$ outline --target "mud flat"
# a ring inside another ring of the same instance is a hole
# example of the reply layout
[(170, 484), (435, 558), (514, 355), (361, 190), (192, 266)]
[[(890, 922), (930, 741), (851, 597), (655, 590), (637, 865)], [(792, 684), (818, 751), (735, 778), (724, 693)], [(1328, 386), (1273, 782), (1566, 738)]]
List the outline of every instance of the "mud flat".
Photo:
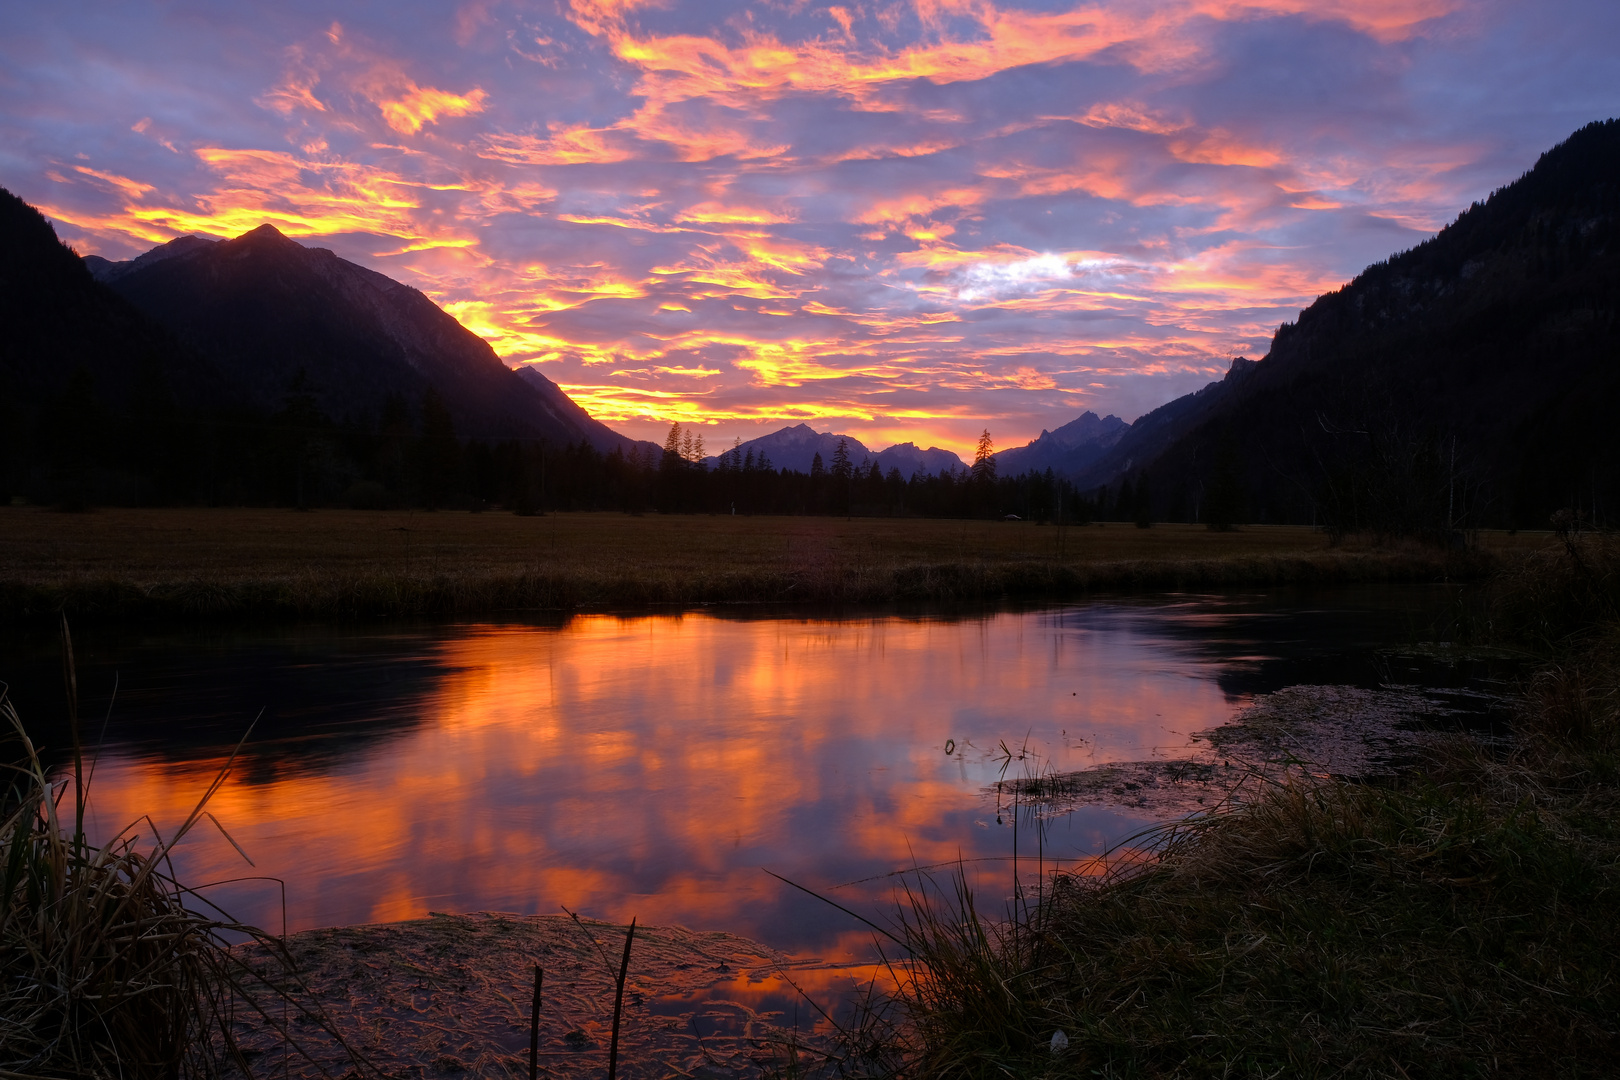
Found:
[[(444, 915), (397, 923), (310, 930), (285, 939), (308, 996), (355, 1052), (385, 1077), (526, 1077), (535, 964), (545, 971), (538, 1044), (541, 1077), (602, 1077), (608, 1056), (616, 975), (627, 928), (568, 916)], [(768, 1007), (795, 993), (793, 985), (839, 980), (842, 968), (813, 960), (798, 960), (734, 935), (637, 925), (626, 983), (619, 1049), (620, 1077), (689, 1076), (751, 1078), (798, 1068), (802, 1073), (823, 1062), (816, 1033), (794, 1032), (791, 1019)], [(341, 1046), (310, 1024), (300, 1034), (307, 1061), (256, 1025), (244, 1025), (240, 1039), (256, 1072), (280, 1074), (285, 1053), (292, 1077), (344, 1076), (354, 1065)], [(815, 1015), (807, 1003), (799, 1016)]]
[[(1109, 763), (1082, 770), (1008, 779), (994, 793), (1036, 803), (1047, 817), (1090, 805), (1113, 806), (1169, 818), (1228, 808), (1252, 798), (1267, 788), (1305, 777), (1362, 781), (1393, 777), (1421, 763), (1441, 740), (1460, 736), (1436, 724), (1508, 699), (1482, 690), (1434, 690), (1405, 686), (1386, 686), (1374, 689), (1333, 685), (1297, 685), (1258, 698), (1226, 724), (1192, 734), (1193, 751), (1185, 757)], [(1473, 733), (1468, 738), (1495, 742), (1489, 734)]]

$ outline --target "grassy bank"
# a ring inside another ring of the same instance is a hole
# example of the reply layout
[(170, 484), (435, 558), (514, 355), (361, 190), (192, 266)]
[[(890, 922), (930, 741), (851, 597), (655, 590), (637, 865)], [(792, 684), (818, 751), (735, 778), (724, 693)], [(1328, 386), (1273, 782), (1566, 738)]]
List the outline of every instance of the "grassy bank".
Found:
[(156, 617), (349, 618), (384, 616), (478, 617), (529, 610), (742, 602), (869, 603), (1063, 597), (1094, 591), (1453, 579), (1483, 576), (1502, 555), (1546, 545), (1546, 536), (1489, 534), (1472, 553), (1352, 544), (1330, 547), (1324, 535), (1306, 528), (1257, 526), (1223, 534), (1194, 526), (1160, 525), (1146, 531), (1122, 524), (1061, 529), (1024, 522), (575, 514), (528, 518), (499, 514), (246, 510), (112, 510), (67, 515), (33, 508), (0, 508), (0, 620), (52, 617), (64, 610), (76, 620)]
[(1406, 778), (1392, 783), (1292, 782), (1235, 811), (1186, 822), (1158, 834), (1158, 860), (1102, 877), (1058, 876), (1041, 902), (1001, 919), (986, 917), (960, 883), (918, 895), (906, 914), (905, 936), (911, 955), (889, 1039), (890, 1057), (917, 1076), (1611, 1076), (1620, 1068), (1620, 643), (1620, 543), (1599, 536), (1525, 561), (1495, 580), (1487, 624), (1495, 640), (1542, 653), (1544, 666), (1526, 687), (1508, 754), (1457, 742)]

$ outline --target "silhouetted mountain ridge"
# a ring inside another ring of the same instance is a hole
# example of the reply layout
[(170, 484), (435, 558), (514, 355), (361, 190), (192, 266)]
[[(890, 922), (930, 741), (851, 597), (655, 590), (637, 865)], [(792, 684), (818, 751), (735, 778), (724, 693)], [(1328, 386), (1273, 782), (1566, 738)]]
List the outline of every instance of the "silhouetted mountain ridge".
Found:
[(15, 408), (62, 392), (74, 371), (83, 371), (101, 392), (129, 396), (144, 366), (159, 368), (171, 383), (183, 384), (194, 398), (218, 393), (217, 382), (208, 364), (179, 348), (171, 334), (94, 279), (75, 253), (58, 239), (52, 227), (35, 209), (5, 189), (0, 189), (0, 398)]
[(1161, 514), (1180, 502), (1195, 513), (1222, 459), (1236, 472), (1247, 520), (1327, 520), (1336, 527), (1397, 528), (1398, 519), (1425, 518), (1431, 531), (1463, 522), (1544, 526), (1550, 511), (1566, 505), (1611, 515), (1620, 497), (1620, 442), (1609, 434), (1620, 398), (1620, 122), (1611, 120), (1588, 125), (1542, 156), (1528, 173), (1467, 209), (1433, 238), (1367, 269), (1278, 329), (1267, 356), (1253, 365), (1236, 363), (1226, 379), (1144, 415), (1104, 458), (1077, 479), (1086, 486), (1147, 473)]
[[(785, 469), (808, 474), (812, 468), (815, 457), (819, 454), (825, 468), (831, 468), (837, 447), (843, 441), (852, 467), (869, 470), (874, 460), (883, 475), (896, 468), (906, 480), (916, 473), (927, 476), (963, 470), (965, 466), (955, 453), (934, 446), (924, 450), (909, 442), (895, 445), (876, 453), (855, 437), (832, 432), (818, 433), (806, 423), (799, 423), (741, 443), (734, 448), (740, 462), (751, 454), (756, 461), (763, 455), (775, 470)], [(719, 463), (720, 454), (704, 459), (711, 468)], [(733, 448), (727, 448), (722, 454), (732, 454)]]
[(446, 403), (461, 435), (484, 439), (542, 438), (559, 445), (586, 441), (599, 450), (628, 449), (633, 443), (593, 419), (539, 372), (521, 378), (503, 364), (492, 348), (417, 290), (320, 248), (306, 248), (266, 224), (229, 241), (180, 238), (126, 263), (94, 262), (92, 271), (143, 312), (215, 362), (233, 391), (251, 408), (274, 409), (299, 377), (306, 380), (320, 410), (338, 420), (380, 415), (389, 396), (416, 402), (431, 386)]
[(1058, 477), (1069, 477), (1081, 472), (1096, 462), (1130, 430), (1130, 426), (1113, 414), (1100, 419), (1095, 412), (1087, 411), (1078, 418), (1051, 431), (1043, 430), (1037, 438), (1025, 446), (1003, 450), (995, 455), (998, 472), (1009, 476), (1029, 472), (1043, 472), (1050, 467)]

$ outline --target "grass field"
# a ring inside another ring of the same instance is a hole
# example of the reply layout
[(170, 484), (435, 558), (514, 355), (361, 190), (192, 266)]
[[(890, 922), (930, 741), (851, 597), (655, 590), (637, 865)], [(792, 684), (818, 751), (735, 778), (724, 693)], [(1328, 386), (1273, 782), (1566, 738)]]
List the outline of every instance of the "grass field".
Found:
[(82, 618), (221, 615), (304, 617), (399, 615), (477, 616), (512, 610), (730, 602), (874, 602), (1072, 595), (1097, 590), (1382, 580), (1422, 580), (1483, 574), (1500, 555), (1546, 545), (1549, 536), (1485, 534), (1477, 551), (1447, 555), (1433, 550), (1352, 543), (1330, 548), (1325, 535), (1303, 527), (1253, 526), (1225, 534), (1187, 525), (1055, 527), (1019, 522), (902, 519), (561, 514), (529, 518), (500, 514), (234, 509), (112, 509), (77, 515), (12, 506), (0, 509), (0, 619), (42, 617), (63, 609)]

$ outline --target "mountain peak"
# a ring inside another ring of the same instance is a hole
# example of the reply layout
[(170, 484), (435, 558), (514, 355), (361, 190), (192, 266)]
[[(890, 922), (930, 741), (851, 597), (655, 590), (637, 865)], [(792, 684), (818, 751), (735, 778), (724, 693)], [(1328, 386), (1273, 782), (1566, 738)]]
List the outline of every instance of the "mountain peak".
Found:
[(273, 225), (269, 223), (264, 223), (259, 226), (237, 237), (238, 240), (247, 239), (275, 239), (285, 240), (289, 239)]
[(288, 250), (295, 249), (302, 251), (310, 250), (287, 236), (270, 223), (265, 223), (228, 241), (233, 247)]
[(414, 403), (430, 388), (440, 395), (462, 435), (482, 439), (546, 439), (554, 445), (575, 445), (583, 439), (603, 450), (630, 443), (595, 420), (537, 371), (522, 378), (507, 368), (488, 344), (419, 292), (321, 248), (308, 248), (266, 223), (225, 242), (183, 237), (138, 259), (109, 281), (115, 292), (172, 333), (212, 356), (244, 405), (270, 413), (281, 406), (294, 379), (304, 376), (313, 386), (317, 408), (338, 419), (381, 415), (393, 396)]

